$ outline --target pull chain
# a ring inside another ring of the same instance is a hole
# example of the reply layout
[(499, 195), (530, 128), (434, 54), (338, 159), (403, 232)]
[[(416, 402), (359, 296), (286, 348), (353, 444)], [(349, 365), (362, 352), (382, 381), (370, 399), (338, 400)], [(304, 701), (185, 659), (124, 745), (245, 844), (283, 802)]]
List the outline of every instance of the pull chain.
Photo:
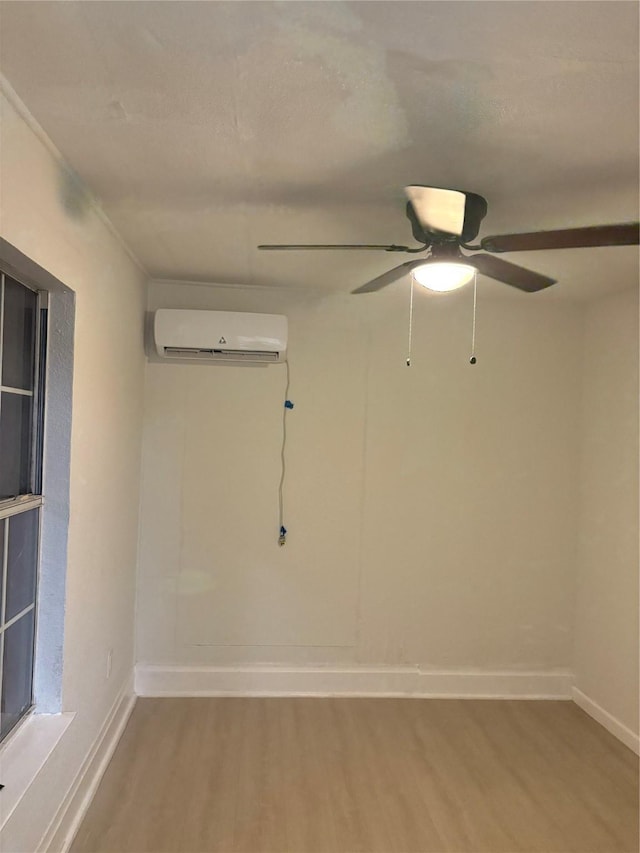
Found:
[(278, 540), (278, 545), (282, 547), (286, 544), (287, 530), (284, 524), (284, 499), (283, 494), (286, 472), (286, 446), (287, 434), (286, 430), (287, 422), (287, 413), (294, 408), (293, 402), (288, 399), (290, 384), (290, 376), (289, 357), (285, 363), (286, 369), (286, 375), (285, 398), (282, 417), (281, 469), (281, 474), (278, 489), (279, 535)]
[(407, 367), (411, 367), (412, 347), (412, 335), (413, 313), (414, 282), (413, 275), (412, 274), (410, 277), (410, 292), (409, 315), (408, 342), (408, 353), (406, 361)]
[(471, 351), (470, 364), (476, 364), (475, 346), (476, 340), (476, 325), (477, 303), (477, 272), (474, 273), (473, 294), (473, 310), (472, 333)]

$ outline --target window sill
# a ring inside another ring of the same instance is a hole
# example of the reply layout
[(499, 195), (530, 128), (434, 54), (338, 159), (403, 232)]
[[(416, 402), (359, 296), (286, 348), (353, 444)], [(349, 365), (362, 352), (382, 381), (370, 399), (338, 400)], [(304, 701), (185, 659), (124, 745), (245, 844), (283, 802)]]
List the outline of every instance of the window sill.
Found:
[(0, 830), (4, 826), (35, 779), (48, 760), (74, 718), (75, 713), (63, 713), (53, 715), (33, 714), (11, 735), (0, 751), (0, 784), (5, 786), (0, 792)]

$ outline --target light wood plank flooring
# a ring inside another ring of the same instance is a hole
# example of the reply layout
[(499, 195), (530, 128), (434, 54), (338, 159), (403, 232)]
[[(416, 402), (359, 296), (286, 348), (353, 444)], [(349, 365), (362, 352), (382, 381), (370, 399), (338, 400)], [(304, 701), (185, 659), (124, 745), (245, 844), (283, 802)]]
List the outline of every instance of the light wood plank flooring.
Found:
[(140, 699), (72, 847), (73, 853), (203, 853), (359, 853), (609, 853), (638, 851), (638, 762), (636, 756), (570, 702), (385, 699), (180, 698)]

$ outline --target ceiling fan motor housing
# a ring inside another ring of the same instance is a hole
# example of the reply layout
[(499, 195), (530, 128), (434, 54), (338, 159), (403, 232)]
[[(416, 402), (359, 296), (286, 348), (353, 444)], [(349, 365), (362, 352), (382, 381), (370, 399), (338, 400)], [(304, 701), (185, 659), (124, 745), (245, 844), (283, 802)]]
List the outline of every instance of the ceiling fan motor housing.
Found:
[(428, 260), (435, 261), (442, 261), (455, 262), (465, 258), (461, 252), (457, 241), (447, 240), (440, 242), (434, 242), (431, 247), (431, 253)]

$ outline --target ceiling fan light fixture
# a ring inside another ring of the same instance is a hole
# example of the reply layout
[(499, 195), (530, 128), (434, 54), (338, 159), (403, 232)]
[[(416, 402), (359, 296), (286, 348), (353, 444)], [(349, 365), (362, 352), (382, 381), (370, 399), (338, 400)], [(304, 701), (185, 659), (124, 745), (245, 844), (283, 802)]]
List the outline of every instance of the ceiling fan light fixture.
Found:
[(415, 281), (426, 288), (438, 292), (448, 292), (459, 288), (471, 281), (475, 273), (475, 268), (467, 264), (451, 261), (427, 261), (422, 265), (413, 269), (412, 274)]

